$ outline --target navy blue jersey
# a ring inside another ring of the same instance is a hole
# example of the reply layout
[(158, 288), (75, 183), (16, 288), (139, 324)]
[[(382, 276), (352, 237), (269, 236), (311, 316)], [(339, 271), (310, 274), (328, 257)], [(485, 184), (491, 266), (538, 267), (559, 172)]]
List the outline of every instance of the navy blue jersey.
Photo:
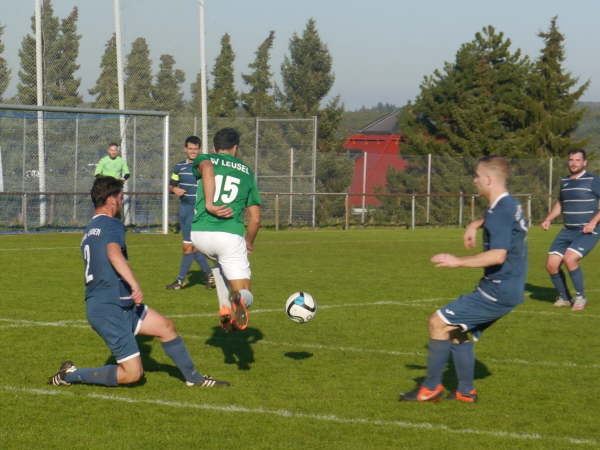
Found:
[(123, 255), (127, 260), (127, 251), (125, 241), (125, 227), (120, 220), (101, 214), (94, 216), (84, 232), (80, 247), (84, 263), (84, 279), (86, 287), (86, 302), (91, 300), (106, 303), (114, 303), (125, 307), (133, 304), (131, 297), (131, 289), (128, 283), (120, 277), (113, 267), (108, 257), (107, 248), (108, 243), (117, 243), (120, 247)]
[(496, 249), (502, 249), (507, 251), (507, 257), (503, 264), (486, 267), (484, 271), (484, 277), (480, 280), (478, 291), (486, 298), (504, 305), (515, 305), (523, 302), (524, 296), (524, 290), (527, 273), (527, 226), (520, 203), (506, 192), (498, 198), (485, 214), (483, 243), (484, 251)]
[(186, 160), (176, 163), (172, 171), (170, 182), (172, 186), (176, 186), (185, 190), (185, 194), (180, 197), (180, 201), (194, 205), (196, 199), (197, 185), (198, 181), (195, 175), (192, 171), (193, 162), (188, 162)]
[(561, 210), (563, 215), (565, 227), (581, 229), (587, 223), (591, 220), (598, 210), (598, 201), (600, 197), (600, 177), (584, 172), (576, 178), (565, 177), (560, 180), (560, 196)]

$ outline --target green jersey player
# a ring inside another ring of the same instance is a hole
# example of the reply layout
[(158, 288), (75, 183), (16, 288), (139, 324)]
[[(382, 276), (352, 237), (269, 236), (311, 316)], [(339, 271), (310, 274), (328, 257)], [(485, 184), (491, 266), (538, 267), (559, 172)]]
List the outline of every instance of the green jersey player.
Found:
[[(250, 282), (251, 274), (247, 253), (253, 251), (253, 244), (260, 226), (260, 207), (261, 201), (253, 172), (246, 164), (236, 158), (240, 139), (239, 133), (234, 128), (223, 128), (216, 133), (213, 140), (215, 153), (210, 155), (198, 155), (194, 161), (193, 166), (194, 173), (204, 182), (198, 183), (196, 202), (196, 212), (192, 225), (191, 237), (194, 247), (207, 256), (217, 261), (218, 265), (213, 271), (220, 308), (219, 312), (221, 325), (226, 332), (247, 327), (248, 321), (247, 308), (251, 306), (253, 299)], [(213, 195), (214, 207), (225, 206), (231, 209), (232, 213), (231, 217), (218, 216), (207, 211), (205, 207), (205, 198)], [(212, 184), (204, 181), (214, 176), (214, 192), (206, 192), (207, 185), (212, 189)], [(247, 214), (247, 226), (243, 225)]]

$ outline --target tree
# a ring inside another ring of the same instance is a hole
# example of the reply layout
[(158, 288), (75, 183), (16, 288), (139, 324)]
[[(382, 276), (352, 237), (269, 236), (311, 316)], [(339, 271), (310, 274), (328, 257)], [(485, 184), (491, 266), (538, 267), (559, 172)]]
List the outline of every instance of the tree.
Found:
[(183, 71), (178, 69), (174, 69), (175, 59), (170, 55), (166, 54), (160, 56), (160, 64), (159, 71), (156, 77), (156, 82), (153, 88), (153, 96), (157, 108), (161, 110), (170, 111), (177, 111), (182, 109), (184, 104), (183, 97), (183, 93), (181, 90), (181, 85), (185, 80), (185, 75)]
[(76, 62), (79, 52), (79, 41), (82, 36), (77, 31), (78, 10), (76, 6), (67, 17), (61, 21), (58, 58), (53, 64), (56, 68), (56, 74), (53, 84), (49, 86), (49, 95), (53, 104), (60, 106), (76, 106), (82, 103), (82, 99), (79, 93), (80, 79), (75, 78), (74, 74), (80, 67)]
[(100, 63), (101, 72), (94, 87), (88, 91), (90, 95), (96, 96), (92, 106), (99, 108), (118, 109), (119, 105), (118, 100), (117, 68), (116, 51), (116, 37), (114, 33), (105, 46), (105, 50)]
[(274, 42), (275, 35), (275, 31), (270, 31), (269, 36), (264, 40), (255, 53), (255, 60), (249, 64), (249, 68), (254, 70), (250, 75), (242, 74), (242, 78), (245, 84), (250, 87), (249, 92), (241, 94), (242, 107), (252, 116), (268, 115), (276, 112), (276, 103), (273, 91), (274, 85), (271, 79), (272, 75), (269, 62), (269, 54)]
[(153, 109), (155, 105), (152, 96), (152, 82), (151, 63), (147, 41), (143, 38), (139, 36), (132, 44), (131, 52), (127, 55), (127, 59), (125, 71), (126, 78), (125, 87), (126, 107), (133, 109)]
[(5, 59), (1, 56), (4, 50), (4, 45), (1, 38), (4, 31), (4, 27), (0, 25), (0, 102), (2, 102), (3, 98), (2, 96), (6, 89), (10, 80), (10, 70)]
[(210, 117), (234, 117), (237, 105), (238, 95), (234, 88), (234, 73), (233, 64), (235, 55), (232, 49), (229, 34), (225, 33), (221, 40), (221, 50), (219, 55), (216, 59), (214, 67), (211, 73), (213, 78), (213, 85), (208, 94), (208, 112)]
[(285, 56), (281, 69), (283, 81), (283, 91), (285, 104), (290, 112), (303, 116), (311, 116), (317, 114), (321, 101), (331, 89), (335, 78), (332, 72), (332, 59), (327, 47), (321, 40), (318, 33), (315, 20), (311, 18), (307, 23), (306, 27), (301, 37), (295, 33), (290, 40), (289, 49), (290, 55)]
[(557, 17), (553, 17), (547, 32), (538, 32), (538, 37), (542, 38), (545, 44), (534, 66), (532, 81), (529, 88), (532, 99), (530, 103), (530, 120), (529, 135), (531, 139), (531, 145), (537, 155), (550, 156), (557, 156), (566, 155), (571, 149), (584, 147), (587, 140), (577, 140), (571, 136), (585, 114), (585, 109), (577, 108), (577, 101), (584, 93), (590, 84), (589, 80), (574, 90), (572, 90), (579, 81), (563, 68), (565, 55), (563, 42), (565, 38), (560, 32), (557, 25)]

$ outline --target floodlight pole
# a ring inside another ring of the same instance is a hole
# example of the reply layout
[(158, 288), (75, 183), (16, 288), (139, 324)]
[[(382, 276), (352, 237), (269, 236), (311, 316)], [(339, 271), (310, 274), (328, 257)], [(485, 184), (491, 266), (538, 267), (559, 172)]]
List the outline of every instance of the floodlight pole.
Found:
[(199, 9), (199, 38), (200, 56), (201, 98), (201, 117), (202, 139), (202, 153), (206, 154), (208, 153), (207, 110), (207, 94), (206, 71), (205, 31), (204, 8), (204, 0), (197, 0)]
[[(44, 102), (43, 93), (43, 58), (42, 35), (41, 0), (35, 0), (35, 23), (36, 45), (36, 68), (37, 106), (43, 106)], [(38, 166), (39, 192), (46, 192), (45, 161), (44, 134), (44, 111), (37, 111), (38, 139)], [(46, 199), (45, 195), (40, 195), (40, 226), (44, 226), (46, 222)]]

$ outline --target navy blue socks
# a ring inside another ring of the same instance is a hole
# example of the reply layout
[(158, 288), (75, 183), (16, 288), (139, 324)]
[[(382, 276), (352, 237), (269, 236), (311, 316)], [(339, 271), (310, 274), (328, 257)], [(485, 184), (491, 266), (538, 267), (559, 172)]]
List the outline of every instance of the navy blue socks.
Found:
[(580, 296), (584, 296), (584, 284), (583, 273), (580, 267), (572, 271), (569, 271), (569, 274), (573, 283), (576, 293), (576, 295)]
[(70, 383), (78, 383), (109, 386), (113, 387), (118, 385), (117, 380), (117, 365), (107, 365), (102, 367), (81, 369), (66, 374), (64, 380)]
[(427, 376), (423, 383), (423, 386), (430, 390), (434, 390), (441, 383), (442, 379), (443, 371), (447, 362), (450, 353), (451, 341), (449, 340), (443, 340), (429, 339), (428, 349), (427, 372)]
[(183, 340), (179, 335), (176, 338), (170, 341), (161, 343), (166, 354), (171, 358), (186, 380), (186, 381), (195, 383), (203, 380), (203, 376), (198, 373), (186, 347)]
[(466, 395), (474, 389), (473, 381), (474, 377), (475, 360), (473, 346), (473, 342), (470, 341), (459, 344), (451, 344), (451, 351), (458, 381), (458, 386), (457, 390)]
[(566, 284), (566, 279), (564, 273), (561, 268), (558, 273), (550, 275), (551, 280), (559, 295), (565, 300), (570, 300), (571, 297)]

